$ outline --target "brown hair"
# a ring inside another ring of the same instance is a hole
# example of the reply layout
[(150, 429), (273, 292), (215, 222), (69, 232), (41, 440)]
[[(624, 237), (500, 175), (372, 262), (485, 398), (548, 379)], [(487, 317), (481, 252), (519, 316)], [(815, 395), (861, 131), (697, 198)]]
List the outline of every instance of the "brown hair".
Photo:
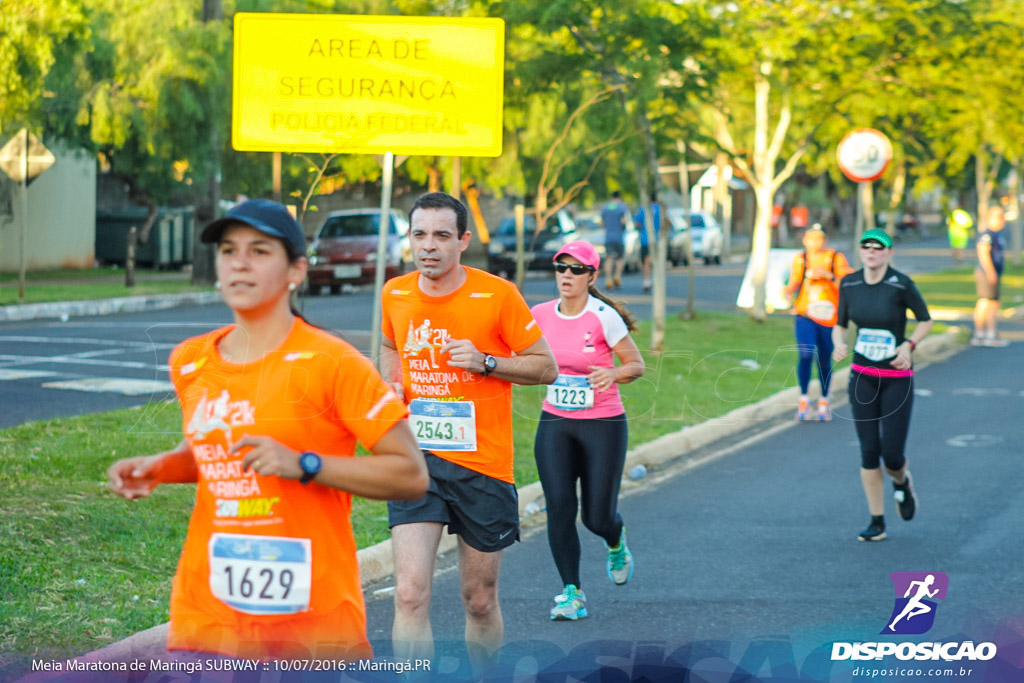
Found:
[(598, 290), (596, 284), (591, 284), (588, 288), (588, 293), (592, 296), (612, 307), (622, 318), (626, 326), (628, 331), (632, 333), (637, 331), (637, 322), (635, 316), (622, 303), (612, 299), (607, 295)]

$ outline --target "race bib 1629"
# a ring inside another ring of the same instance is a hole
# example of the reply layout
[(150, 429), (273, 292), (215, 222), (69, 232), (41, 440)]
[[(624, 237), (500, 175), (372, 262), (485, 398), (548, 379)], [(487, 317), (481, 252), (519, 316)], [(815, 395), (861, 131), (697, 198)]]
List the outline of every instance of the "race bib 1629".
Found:
[(258, 615), (275, 615), (299, 613), (308, 609), (311, 591), (312, 560), (310, 539), (214, 533), (209, 540), (210, 589), (215, 597), (239, 612)]

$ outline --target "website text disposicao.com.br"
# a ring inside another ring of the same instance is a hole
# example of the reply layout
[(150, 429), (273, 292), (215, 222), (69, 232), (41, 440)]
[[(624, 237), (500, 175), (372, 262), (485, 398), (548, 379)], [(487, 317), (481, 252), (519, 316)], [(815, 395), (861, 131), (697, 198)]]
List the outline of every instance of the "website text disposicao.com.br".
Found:
[(872, 679), (882, 677), (897, 677), (901, 678), (914, 677), (924, 678), (933, 677), (951, 678), (958, 677), (969, 679), (973, 672), (973, 667), (956, 666), (941, 668), (918, 668), (901, 666), (875, 667), (858, 666), (852, 670), (851, 675), (858, 678)]
[[(973, 674), (974, 666), (965, 666), (959, 662), (989, 661), (996, 656), (997, 648), (993, 643), (987, 642), (976, 644), (970, 640), (965, 642), (925, 643), (906, 642), (902, 643), (883, 642), (879, 643), (833, 643), (831, 660), (863, 660), (870, 659), (881, 660), (893, 656), (899, 663), (880, 662), (876, 666), (858, 665), (851, 672), (853, 677), (870, 679), (879, 677), (920, 678), (941, 677), (946, 679), (955, 678), (968, 678)], [(935, 665), (925, 665), (926, 660), (932, 660)], [(913, 666), (909, 660), (917, 660)]]

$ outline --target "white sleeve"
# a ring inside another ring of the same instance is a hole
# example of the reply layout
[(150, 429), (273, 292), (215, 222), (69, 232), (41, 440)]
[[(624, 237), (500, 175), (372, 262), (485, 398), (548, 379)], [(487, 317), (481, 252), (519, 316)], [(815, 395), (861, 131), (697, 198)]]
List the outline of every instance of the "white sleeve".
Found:
[(591, 309), (600, 319), (605, 339), (609, 347), (612, 348), (616, 345), (630, 333), (624, 321), (617, 311), (611, 306), (591, 296), (589, 304)]

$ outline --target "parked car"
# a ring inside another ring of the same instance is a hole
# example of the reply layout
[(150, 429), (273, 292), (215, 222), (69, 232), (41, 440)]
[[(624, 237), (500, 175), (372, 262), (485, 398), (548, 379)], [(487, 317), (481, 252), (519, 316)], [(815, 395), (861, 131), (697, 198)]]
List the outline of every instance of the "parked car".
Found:
[[(336, 211), (330, 213), (318, 229), (308, 250), (309, 264), (308, 286), (310, 294), (319, 294), (322, 287), (329, 287), (332, 294), (340, 293), (343, 284), (366, 284), (374, 282), (375, 278), (380, 216), (380, 210), (367, 208)], [(393, 209), (390, 213), (387, 242), (387, 260), (385, 266), (385, 278), (397, 276), (411, 267), (412, 257), (408, 236), (409, 222), (400, 210)]]
[[(576, 218), (576, 239), (588, 241), (595, 247), (603, 262), (605, 255), (605, 231), (598, 212), (590, 211), (578, 214)], [(637, 272), (641, 268), (640, 245), (640, 234), (631, 217), (628, 217), (623, 241), (624, 245), (625, 271), (630, 272)]]
[[(532, 214), (526, 214), (524, 222), (524, 253), (526, 268), (530, 270), (553, 270), (553, 257), (561, 247), (577, 238), (575, 221), (567, 211), (561, 209), (548, 219), (544, 229), (535, 235), (536, 220)], [(506, 278), (513, 278), (516, 268), (516, 237), (514, 217), (505, 217), (491, 235), (488, 250), (488, 271)]]
[[(894, 237), (901, 238), (913, 233), (920, 235), (922, 232), (922, 227), (916, 214), (912, 211), (903, 211), (896, 214)], [(887, 229), (887, 225), (889, 216), (889, 212), (878, 212), (876, 215), (876, 226), (882, 229)]]
[(696, 258), (702, 258), (706, 264), (720, 264), (723, 240), (722, 230), (716, 219), (709, 212), (702, 210), (695, 210), (688, 213), (682, 208), (673, 208), (668, 210), (668, 218), (672, 228), (668, 257), (673, 265), (687, 264), (685, 241), (689, 229), (693, 255)]

